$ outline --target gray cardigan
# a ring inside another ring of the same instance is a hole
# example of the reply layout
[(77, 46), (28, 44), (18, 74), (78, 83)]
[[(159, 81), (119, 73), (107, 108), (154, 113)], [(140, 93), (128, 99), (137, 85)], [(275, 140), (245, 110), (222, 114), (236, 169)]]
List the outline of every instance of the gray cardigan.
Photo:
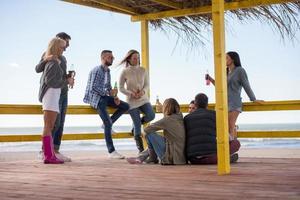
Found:
[(59, 63), (55, 60), (51, 60), (51, 61), (46, 62), (45, 67), (43, 71), (42, 76), (40, 82), (39, 97), (39, 101), (42, 102), (43, 97), (48, 89), (51, 88), (62, 88), (64, 84), (65, 79), (64, 76), (64, 72)]
[(146, 134), (153, 133), (159, 130), (163, 130), (164, 136), (166, 140), (166, 151), (163, 158), (162, 163), (165, 164), (186, 164), (185, 153), (185, 130), (184, 126), (183, 117), (181, 113), (179, 114), (173, 114), (169, 116), (167, 116), (156, 122), (151, 124), (143, 130)]
[[(64, 75), (64, 81), (61, 92), (61, 95), (67, 95), (68, 91), (68, 87), (67, 74), (67, 61), (66, 59), (63, 55), (59, 57), (60, 62), (61, 60), (60, 67), (62, 68)], [(40, 73), (44, 71), (46, 63), (48, 62), (43, 59), (44, 54), (43, 54), (41, 59), (39, 63), (36, 65), (35, 69), (37, 73)]]
[(228, 110), (230, 111), (238, 109), (242, 107), (241, 92), (242, 86), (250, 99), (252, 101), (256, 100), (256, 98), (250, 86), (246, 72), (243, 67), (235, 67), (232, 72), (228, 74), (227, 78), (228, 94)]

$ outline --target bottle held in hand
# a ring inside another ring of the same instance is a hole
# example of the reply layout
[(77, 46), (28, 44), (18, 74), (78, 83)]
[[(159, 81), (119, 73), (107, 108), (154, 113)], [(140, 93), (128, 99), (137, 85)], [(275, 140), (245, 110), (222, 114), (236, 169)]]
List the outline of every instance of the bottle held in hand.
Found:
[[(67, 77), (69, 78), (73, 78), (73, 80), (76, 74), (75, 70), (74, 69), (74, 64), (71, 64), (70, 69), (68, 71)], [(73, 84), (68, 87), (72, 89), (73, 88)]]
[(118, 89), (117, 85), (117, 81), (116, 80), (114, 86), (113, 90), (114, 88), (114, 92), (113, 96), (116, 97), (117, 97)]
[(209, 73), (205, 74), (206, 85), (210, 85), (210, 83), (209, 74), (207, 74)]
[(161, 103), (159, 102), (159, 98), (157, 95), (156, 100), (156, 102), (155, 109), (157, 113), (162, 113), (162, 107), (163, 107)]
[(74, 69), (74, 64), (71, 64), (71, 65), (68, 71), (68, 77), (74, 78), (76, 74), (76, 73)]

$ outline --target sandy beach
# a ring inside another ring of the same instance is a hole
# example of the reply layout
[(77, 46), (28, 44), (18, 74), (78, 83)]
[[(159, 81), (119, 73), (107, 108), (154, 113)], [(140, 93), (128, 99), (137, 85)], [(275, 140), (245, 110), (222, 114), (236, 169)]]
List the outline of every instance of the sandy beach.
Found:
[[(239, 152), (239, 156), (240, 158), (244, 157), (251, 158), (300, 158), (300, 148), (241, 148)], [(1, 152), (0, 155), (0, 161), (2, 162), (11, 161), (34, 160), (38, 159), (38, 152)], [(90, 158), (90, 159), (102, 157), (107, 157), (108, 155), (106, 151), (65, 151), (64, 154), (71, 157), (73, 160), (80, 159), (85, 158), (83, 159)], [(128, 156), (133, 156), (137, 153), (134, 151), (120, 151), (123, 155)]]

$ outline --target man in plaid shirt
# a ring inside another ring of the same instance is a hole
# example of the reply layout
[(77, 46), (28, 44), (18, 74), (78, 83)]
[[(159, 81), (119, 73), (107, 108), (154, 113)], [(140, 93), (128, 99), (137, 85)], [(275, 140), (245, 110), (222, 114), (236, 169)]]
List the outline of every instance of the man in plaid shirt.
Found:
[[(103, 122), (104, 126), (105, 139), (109, 154), (111, 158), (124, 159), (125, 157), (117, 152), (114, 147), (111, 134), (112, 132), (112, 124), (123, 114), (129, 109), (129, 105), (125, 102), (121, 101), (117, 96), (118, 90), (116, 89), (112, 89), (110, 81), (111, 81), (111, 77), (109, 67), (112, 65), (114, 58), (111, 50), (103, 50), (101, 53), (101, 65), (93, 68), (89, 74), (85, 95), (83, 101), (89, 104), (96, 109)], [(117, 109), (110, 118), (108, 111), (107, 110), (108, 105), (109, 106)]]

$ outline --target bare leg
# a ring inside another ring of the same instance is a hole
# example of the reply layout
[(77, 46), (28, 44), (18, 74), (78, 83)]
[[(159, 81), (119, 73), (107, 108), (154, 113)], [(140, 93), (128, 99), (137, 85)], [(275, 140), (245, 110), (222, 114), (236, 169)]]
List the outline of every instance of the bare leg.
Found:
[(237, 138), (237, 133), (235, 125), (238, 117), (240, 113), (241, 112), (235, 111), (230, 111), (228, 115), (229, 119), (228, 118), (229, 128), (229, 133), (233, 138)]
[(45, 110), (44, 113), (44, 123), (43, 136), (52, 135), (52, 130), (53, 130), (57, 115), (57, 112)]

